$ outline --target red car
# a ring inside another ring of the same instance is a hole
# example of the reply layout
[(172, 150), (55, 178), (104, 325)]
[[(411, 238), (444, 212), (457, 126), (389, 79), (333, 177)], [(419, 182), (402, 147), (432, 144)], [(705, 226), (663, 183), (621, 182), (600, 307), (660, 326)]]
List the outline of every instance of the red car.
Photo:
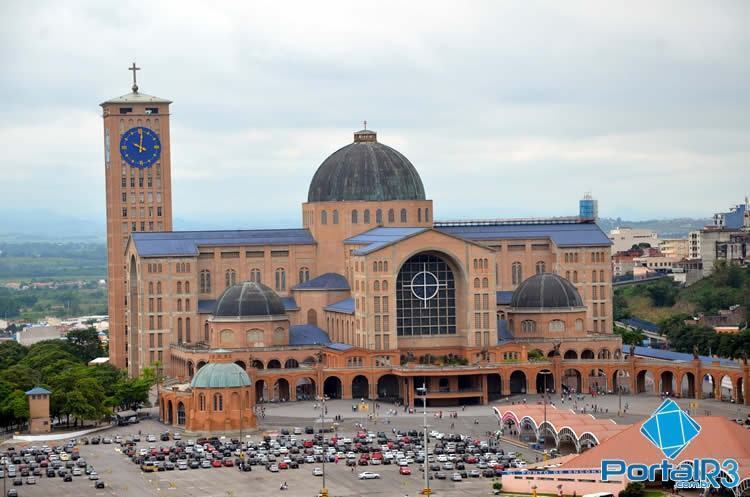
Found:
[(381, 452), (374, 452), (372, 455), (372, 459), (377, 459), (382, 460), (383, 456)]
[(409, 467), (405, 466), (401, 466), (399, 469), (399, 474), (404, 475), (411, 475), (411, 470)]
[(278, 462), (278, 467), (281, 471), (282, 469), (284, 470), (288, 469), (288, 463), (284, 462), (280, 462), (279, 464)]
[(225, 458), (223, 461), (223, 465), (226, 467), (233, 467), (234, 465), (234, 463), (232, 459), (230, 458)]
[(222, 467), (222, 463), (220, 460), (216, 459), (211, 462), (212, 467), (219, 468), (217, 467)]
[(303, 443), (304, 448), (312, 448), (313, 446), (313, 442), (310, 440), (305, 440)]
[(471, 464), (476, 464), (478, 460), (477, 459), (477, 458), (473, 456), (468, 456), (470, 457), (466, 457), (465, 462)]

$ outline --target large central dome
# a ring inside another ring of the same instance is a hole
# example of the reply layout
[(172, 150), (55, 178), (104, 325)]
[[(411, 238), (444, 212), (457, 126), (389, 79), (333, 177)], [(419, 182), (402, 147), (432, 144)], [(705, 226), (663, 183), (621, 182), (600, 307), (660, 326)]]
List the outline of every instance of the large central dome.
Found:
[(425, 193), (421, 179), (416, 169), (406, 157), (392, 148), (377, 142), (376, 132), (362, 129), (354, 134), (354, 142), (338, 150), (325, 159), (314, 175), (308, 192), (308, 202), (351, 201), (425, 200)]

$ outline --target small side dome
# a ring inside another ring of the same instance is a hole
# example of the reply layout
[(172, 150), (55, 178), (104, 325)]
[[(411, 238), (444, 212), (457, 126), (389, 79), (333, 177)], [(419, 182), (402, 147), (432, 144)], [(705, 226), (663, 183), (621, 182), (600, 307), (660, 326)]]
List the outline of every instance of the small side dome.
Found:
[(195, 374), (191, 382), (191, 387), (196, 388), (225, 388), (249, 386), (251, 383), (249, 376), (241, 367), (234, 363), (227, 362), (225, 363), (209, 363), (200, 368)]
[(285, 315), (285, 309), (280, 297), (270, 288), (263, 284), (251, 281), (246, 281), (227, 288), (217, 300), (214, 312), (214, 317), (240, 319), (238, 318), (278, 315)]
[(514, 292), (511, 300), (510, 307), (520, 309), (567, 309), (583, 307), (583, 302), (577, 290), (567, 279), (551, 273), (544, 273), (535, 275), (523, 281)]

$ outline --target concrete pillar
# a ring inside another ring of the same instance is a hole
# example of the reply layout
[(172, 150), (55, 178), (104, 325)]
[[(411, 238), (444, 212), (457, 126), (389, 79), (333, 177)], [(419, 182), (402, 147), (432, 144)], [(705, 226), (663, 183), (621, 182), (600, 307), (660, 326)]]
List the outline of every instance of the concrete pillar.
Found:
[(485, 405), (489, 403), (488, 388), (487, 374), (482, 374), (484, 375), (480, 375), (480, 381), (482, 392), (481, 404)]
[(504, 372), (497, 372), (500, 374), (501, 382), (501, 396), (505, 397), (510, 395), (510, 379), (509, 375)]
[(410, 376), (408, 377), (407, 378), (407, 384), (406, 389), (407, 387), (408, 406), (411, 408), (415, 407), (414, 406), (414, 378)]
[(352, 399), (352, 378), (348, 378), (344, 377), (345, 378), (341, 378), (342, 388), (342, 399)]
[(296, 389), (296, 379), (293, 378), (288, 380), (289, 388), (289, 400), (291, 401), (295, 401), (297, 400)]

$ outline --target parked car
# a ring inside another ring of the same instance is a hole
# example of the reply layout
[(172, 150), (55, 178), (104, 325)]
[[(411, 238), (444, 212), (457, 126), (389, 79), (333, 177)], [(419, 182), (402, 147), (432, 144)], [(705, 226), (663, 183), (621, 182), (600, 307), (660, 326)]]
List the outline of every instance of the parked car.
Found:
[(399, 469), (399, 474), (404, 475), (411, 475), (411, 469), (407, 466), (401, 466)]
[(380, 478), (380, 474), (372, 472), (367, 471), (359, 474), (358, 477), (360, 480), (371, 479), (378, 479)]
[(322, 476), (323, 474), (323, 472), (321, 468), (319, 467), (315, 467), (312, 471), (312, 475), (315, 476)]

